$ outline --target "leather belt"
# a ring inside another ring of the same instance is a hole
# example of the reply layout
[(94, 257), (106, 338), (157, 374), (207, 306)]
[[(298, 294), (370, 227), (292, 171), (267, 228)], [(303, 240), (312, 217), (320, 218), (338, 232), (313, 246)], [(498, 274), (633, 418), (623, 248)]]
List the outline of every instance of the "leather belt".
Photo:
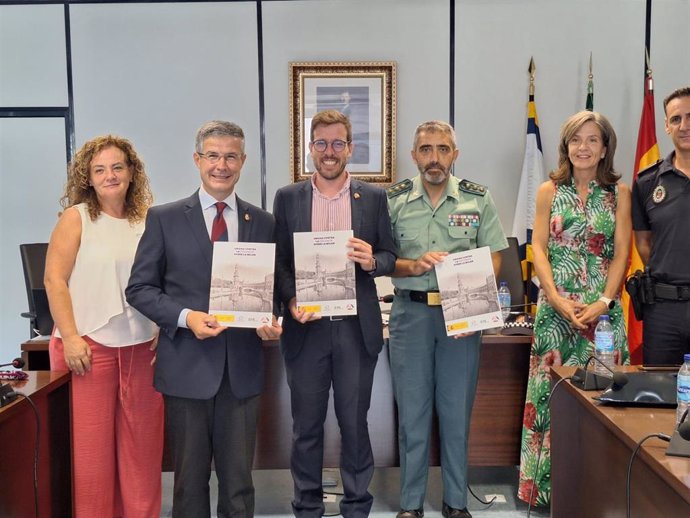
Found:
[(439, 291), (425, 291), (405, 290), (397, 289), (393, 290), (395, 294), (402, 297), (407, 298), (412, 301), (425, 304), (429, 306), (441, 306), (441, 297)]
[(690, 301), (690, 286), (681, 286), (659, 283), (654, 283), (654, 295), (656, 299), (664, 300), (683, 301)]

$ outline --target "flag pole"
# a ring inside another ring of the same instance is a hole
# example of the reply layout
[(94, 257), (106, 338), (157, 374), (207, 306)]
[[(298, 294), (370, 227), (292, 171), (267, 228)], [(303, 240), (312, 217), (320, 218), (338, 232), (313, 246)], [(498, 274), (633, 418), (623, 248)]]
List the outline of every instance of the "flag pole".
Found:
[(593, 60), (592, 53), (590, 50), (589, 65), (588, 84), (587, 89), (586, 106), (586, 110), (590, 111), (594, 111), (593, 102), (594, 89), (593, 82)]

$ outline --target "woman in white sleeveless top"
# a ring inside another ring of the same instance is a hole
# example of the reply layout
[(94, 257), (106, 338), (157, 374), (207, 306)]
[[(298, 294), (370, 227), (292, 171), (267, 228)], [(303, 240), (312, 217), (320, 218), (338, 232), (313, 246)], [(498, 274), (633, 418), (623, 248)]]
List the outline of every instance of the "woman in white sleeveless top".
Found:
[(128, 141), (115, 136), (101, 136), (88, 141), (78, 152), (70, 165), (62, 205), (65, 209), (52, 233), (46, 261), (45, 284), (56, 329), (50, 342), (51, 370), (72, 370), (72, 409), (74, 496), (75, 518), (158, 518), (161, 506), (161, 463), (163, 444), (163, 407), (161, 395), (153, 389), (153, 358), (158, 330), (155, 325), (126, 303), (124, 294), (137, 246), (144, 229), (144, 218), (152, 199), (143, 164)]

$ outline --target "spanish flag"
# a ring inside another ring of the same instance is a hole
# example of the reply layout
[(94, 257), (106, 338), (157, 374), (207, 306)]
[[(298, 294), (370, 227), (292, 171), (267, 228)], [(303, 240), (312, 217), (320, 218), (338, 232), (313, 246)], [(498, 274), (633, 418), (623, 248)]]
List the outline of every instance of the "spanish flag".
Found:
[[(648, 68), (645, 83), (643, 105), (639, 129), (635, 160), (634, 164), (636, 168), (633, 175), (633, 183), (637, 180), (638, 172), (657, 162), (661, 156), (657, 143), (655, 125), (655, 116), (652, 72)], [(629, 345), (631, 364), (642, 364), (642, 323), (635, 318), (627, 291), (623, 290), (622, 304), (627, 324), (628, 341)], [(633, 238), (628, 276), (638, 270), (643, 270), (643, 263), (637, 251)]]

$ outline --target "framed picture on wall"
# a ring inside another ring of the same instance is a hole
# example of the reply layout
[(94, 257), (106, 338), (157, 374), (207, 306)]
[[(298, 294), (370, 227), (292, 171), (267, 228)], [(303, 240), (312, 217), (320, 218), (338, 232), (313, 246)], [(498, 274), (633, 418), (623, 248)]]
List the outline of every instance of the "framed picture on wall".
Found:
[(290, 121), (290, 158), (292, 182), (308, 179), (314, 170), (309, 148), (311, 120), (317, 112), (328, 109), (335, 109), (348, 116), (351, 122), (353, 150), (347, 168), (354, 178), (378, 184), (390, 184), (395, 180), (394, 164), (395, 158), (396, 110), (396, 62), (291, 62), (289, 67)]

